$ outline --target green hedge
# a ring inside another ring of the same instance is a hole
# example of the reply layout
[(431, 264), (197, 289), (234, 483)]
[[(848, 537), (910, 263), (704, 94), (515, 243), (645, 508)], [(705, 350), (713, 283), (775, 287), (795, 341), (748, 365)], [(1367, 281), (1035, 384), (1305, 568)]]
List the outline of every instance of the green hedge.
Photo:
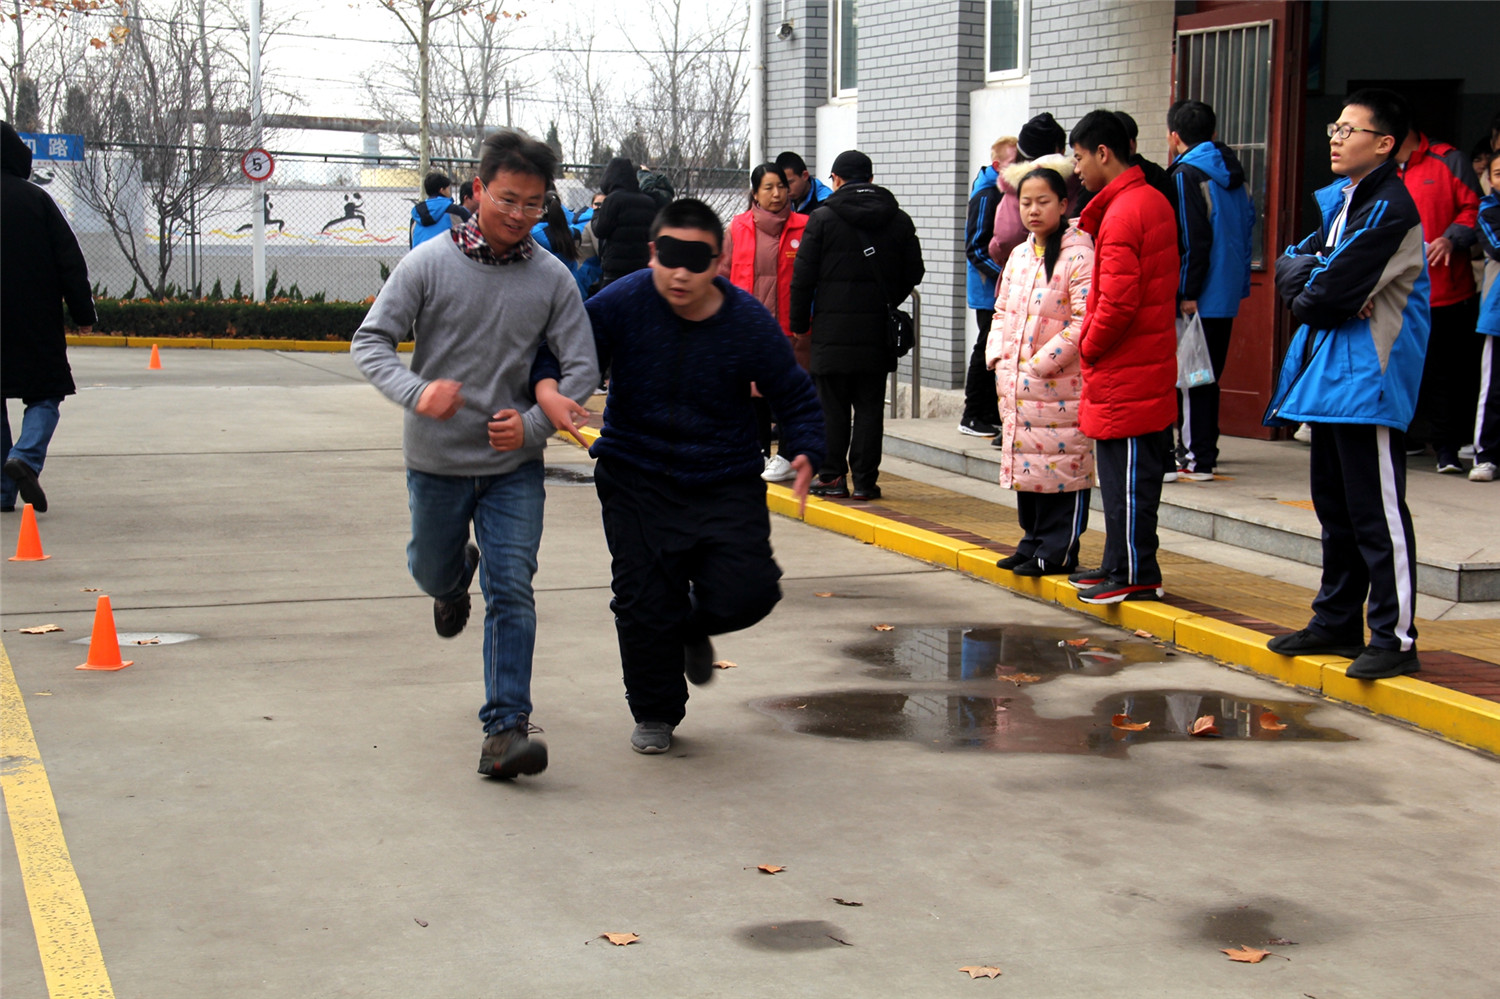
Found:
[(282, 300), (263, 303), (230, 300), (164, 301), (137, 299), (95, 299), (98, 320), (94, 328), (97, 333), (166, 338), (185, 337), (349, 341), (370, 308), (369, 302), (315, 302)]

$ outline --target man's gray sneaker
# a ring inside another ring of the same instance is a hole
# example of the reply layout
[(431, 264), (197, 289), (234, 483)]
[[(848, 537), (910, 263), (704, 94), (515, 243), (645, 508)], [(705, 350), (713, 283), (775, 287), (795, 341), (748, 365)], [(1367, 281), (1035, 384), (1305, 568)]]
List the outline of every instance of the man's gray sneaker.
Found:
[(548, 761), (547, 745), (540, 740), (530, 738), (531, 732), (541, 733), (541, 729), (530, 724), (528, 716), (520, 714), (517, 726), (487, 735), (482, 745), (479, 773), (502, 779), (510, 779), (523, 774), (529, 775), (539, 773), (546, 769)]
[(671, 748), (673, 732), (675, 728), (673, 724), (662, 722), (639, 722), (635, 727), (631, 736), (631, 746), (635, 752), (643, 754), (664, 754)]
[(468, 590), (480, 560), (480, 551), (472, 541), (465, 546), (465, 572), (461, 596), (449, 602), (434, 598), (434, 625), (436, 633), (441, 637), (452, 638), (462, 632), (470, 615), (471, 599)]

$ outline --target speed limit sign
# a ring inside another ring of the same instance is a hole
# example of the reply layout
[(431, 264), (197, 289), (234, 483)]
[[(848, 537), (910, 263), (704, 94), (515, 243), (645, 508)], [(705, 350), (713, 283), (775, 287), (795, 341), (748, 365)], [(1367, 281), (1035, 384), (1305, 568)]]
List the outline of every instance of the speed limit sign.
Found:
[(242, 171), (247, 178), (254, 182), (262, 182), (270, 178), (274, 170), (274, 161), (272, 157), (265, 149), (255, 148), (246, 152), (241, 159), (241, 165)]

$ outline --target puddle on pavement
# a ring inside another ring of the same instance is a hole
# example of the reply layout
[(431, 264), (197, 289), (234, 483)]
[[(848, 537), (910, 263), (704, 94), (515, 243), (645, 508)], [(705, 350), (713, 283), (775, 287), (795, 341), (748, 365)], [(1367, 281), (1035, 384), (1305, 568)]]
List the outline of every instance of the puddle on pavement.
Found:
[[(118, 643), (121, 647), (136, 645), (140, 646), (177, 644), (197, 640), (200, 636), (194, 633), (144, 632), (121, 632), (116, 635)], [(72, 644), (87, 645), (92, 641), (91, 637), (82, 637), (71, 641)]]
[[(1098, 702), (1090, 715), (1059, 718), (1039, 717), (1028, 696), (978, 696), (948, 692), (859, 690), (762, 700), (754, 706), (797, 734), (864, 741), (909, 741), (925, 745), (1009, 753), (1089, 754), (1123, 759), (1132, 746), (1161, 742), (1245, 740), (1260, 742), (1310, 741), (1341, 742), (1355, 739), (1344, 732), (1308, 723), (1305, 716), (1320, 705), (1313, 703), (1243, 699), (1219, 692), (1164, 689), (1114, 693)], [(1216, 737), (1197, 737), (1187, 734), (1198, 718), (1213, 714), (1220, 734)], [(1143, 731), (1126, 731), (1112, 727), (1112, 716), (1125, 713), (1133, 723), (1151, 723)], [(1265, 729), (1262, 717), (1269, 711), (1285, 729)]]
[(792, 920), (771, 924), (745, 926), (736, 933), (741, 942), (760, 949), (782, 952), (793, 952), (852, 946), (845, 931), (828, 921)]
[(544, 483), (563, 486), (590, 485), (595, 481), (592, 466), (560, 464), (546, 464), (544, 471)]
[[(1168, 661), (1166, 648), (1158, 647), (1154, 641), (1132, 637), (1103, 639), (1083, 633), (1077, 628), (1006, 625), (989, 627), (900, 627), (874, 640), (861, 642), (846, 649), (846, 655), (868, 665), (864, 675), (883, 680), (934, 682), (1003, 679), (1009, 675), (1030, 674), (1044, 681), (1064, 675), (1109, 676), (1130, 664)], [(1069, 646), (1066, 641), (1088, 638), (1085, 646)]]

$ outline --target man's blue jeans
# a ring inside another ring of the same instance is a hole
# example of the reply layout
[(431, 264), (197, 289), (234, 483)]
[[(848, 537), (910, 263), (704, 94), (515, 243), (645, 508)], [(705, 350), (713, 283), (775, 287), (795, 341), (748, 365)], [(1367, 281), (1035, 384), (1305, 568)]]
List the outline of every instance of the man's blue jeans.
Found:
[(443, 476), (407, 469), (412, 535), (407, 551), (410, 573), (423, 591), (439, 600), (457, 599), (464, 591), (464, 551), (471, 521), (481, 556), (479, 574), (485, 605), (483, 650), (486, 703), (479, 713), (486, 735), (517, 726), (532, 710), (530, 687), (536, 626), (532, 580), (536, 571), (545, 499), (543, 462), (534, 460), (503, 476)]
[[(48, 446), (58, 424), (61, 398), (34, 399), (25, 404), (19, 439), (13, 443), (8, 413), (8, 400), (0, 405), (3, 427), (3, 438), (0, 442), (0, 465), (14, 456), (40, 475), (44, 465)], [(0, 506), (10, 507), (16, 503), (17, 484), (0, 472)]]

